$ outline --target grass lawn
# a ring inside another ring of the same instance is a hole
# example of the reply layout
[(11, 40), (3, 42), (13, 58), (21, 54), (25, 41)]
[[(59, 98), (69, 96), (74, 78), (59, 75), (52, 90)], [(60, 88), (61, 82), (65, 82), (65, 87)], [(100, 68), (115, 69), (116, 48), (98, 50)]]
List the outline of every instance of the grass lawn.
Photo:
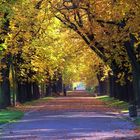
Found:
[(126, 112), (127, 113), (128, 112), (128, 108), (129, 104), (126, 102), (115, 99), (108, 96), (100, 96), (95, 98), (98, 99), (104, 102), (110, 107), (111, 107), (115, 108), (120, 109), (121, 112)]
[(3, 109), (5, 110), (0, 110), (0, 125), (3, 124), (11, 122), (14, 122), (21, 118), (24, 114), (23, 112), (19, 111), (15, 111), (8, 109)]

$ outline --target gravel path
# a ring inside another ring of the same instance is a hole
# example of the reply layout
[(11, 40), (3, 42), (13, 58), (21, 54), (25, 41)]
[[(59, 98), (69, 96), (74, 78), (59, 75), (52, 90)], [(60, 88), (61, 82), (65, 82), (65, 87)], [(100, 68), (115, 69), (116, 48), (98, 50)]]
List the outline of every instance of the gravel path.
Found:
[(140, 136), (134, 133), (135, 126), (130, 122), (119, 118), (114, 111), (107, 107), (102, 102), (98, 101), (92, 97), (87, 97), (87, 94), (79, 93), (81, 95), (85, 95), (85, 97), (59, 97), (52, 100), (44, 104), (44, 106), (36, 111), (28, 113), (23, 117), (23, 119), (16, 123), (10, 124), (4, 129), (3, 134), (0, 139), (1, 140), (140, 140)]

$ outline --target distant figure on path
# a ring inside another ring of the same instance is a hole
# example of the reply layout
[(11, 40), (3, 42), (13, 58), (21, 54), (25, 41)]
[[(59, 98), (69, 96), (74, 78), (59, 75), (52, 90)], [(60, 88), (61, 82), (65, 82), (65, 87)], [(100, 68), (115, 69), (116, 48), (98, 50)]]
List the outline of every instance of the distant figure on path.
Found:
[(65, 94), (67, 94), (66, 87), (64, 83), (63, 88), (63, 92), (64, 96), (68, 96)]

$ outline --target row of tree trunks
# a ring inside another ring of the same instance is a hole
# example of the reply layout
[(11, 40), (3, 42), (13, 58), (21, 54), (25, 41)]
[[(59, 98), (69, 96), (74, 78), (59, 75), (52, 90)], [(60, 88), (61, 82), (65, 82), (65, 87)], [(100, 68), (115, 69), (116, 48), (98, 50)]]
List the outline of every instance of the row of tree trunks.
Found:
[(25, 81), (27, 82), (18, 82), (17, 87), (17, 101), (21, 103), (28, 101), (30, 101), (34, 99), (39, 99), (41, 94), (39, 89), (39, 85), (35, 82), (29, 82)]
[(126, 84), (122, 85), (118, 82), (115, 81), (117, 81), (117, 77), (114, 75), (109, 75), (108, 79), (103, 80), (105, 81), (100, 81), (99, 79), (99, 84), (98, 89), (99, 95), (104, 95), (109, 94), (109, 96), (123, 101), (130, 102), (130, 103), (134, 101), (135, 97), (133, 93), (133, 82), (131, 82), (127, 80), (126, 79)]
[(62, 76), (60, 75), (56, 78), (58, 79), (54, 78), (53, 80), (49, 79), (49, 81), (46, 85), (46, 96), (54, 96), (52, 95), (59, 96), (60, 94), (61, 92), (62, 94), (63, 88)]
[(27, 82), (22, 82), (18, 81), (17, 84), (17, 101), (21, 103), (23, 103), (27, 101), (30, 101), (35, 99), (39, 99), (41, 97), (47, 96), (60, 95), (60, 94), (62, 91), (62, 76), (60, 75), (57, 80), (53, 80), (49, 79), (49, 81), (45, 84), (43, 84), (43, 83), (39, 85), (37, 82), (31, 82), (25, 81)]
[[(2, 77), (2, 81), (0, 85), (0, 91), (1, 89), (0, 96), (0, 108), (4, 108), (10, 106), (12, 103), (12, 105), (16, 105), (16, 102), (24, 103), (24, 102), (33, 100), (38, 99), (41, 97), (48, 96), (59, 95), (62, 91), (62, 76), (58, 76), (60, 77), (55, 81), (54, 80), (52, 81), (47, 82), (47, 84), (43, 83), (39, 85), (37, 82), (29, 82), (28, 80), (24, 82), (16, 80), (15, 78), (12, 80), (14, 87), (13, 86), (11, 87), (10, 84), (9, 76), (10, 70), (10, 65), (7, 65), (7, 67), (3, 67), (5, 68), (1, 70)], [(14, 74), (16, 74), (16, 71), (12, 76), (17, 77)], [(11, 95), (14, 96), (14, 95), (16, 96), (11, 98)], [(10, 91), (10, 86), (11, 88), (11, 90)]]
[[(134, 101), (135, 97), (134, 90), (135, 84), (133, 84), (134, 80), (132, 82), (128, 80), (128, 77), (133, 75), (129, 72), (129, 68), (127, 68), (123, 65), (126, 63), (124, 58), (124, 60), (122, 60), (122, 67), (119, 67), (117, 63), (116, 64), (116, 60), (112, 61), (111, 68), (112, 68), (112, 72), (108, 74), (108, 78), (107, 78), (103, 81), (99, 80), (103, 77), (103, 70), (101, 66), (100, 69), (100, 70), (97, 76), (99, 83), (99, 89), (100, 95), (110, 94), (108, 95), (111, 97), (113, 97), (120, 100), (125, 101), (130, 103)], [(125, 73), (123, 78), (122, 80), (124, 81), (120, 81), (120, 79), (118, 77), (119, 73), (120, 75), (121, 73)], [(134, 75), (133, 76), (134, 78)]]
[(109, 77), (109, 90), (110, 88), (109, 92), (110, 91), (109, 93), (110, 97), (113, 97), (120, 100), (128, 102), (132, 102), (133, 101), (135, 97), (133, 93), (133, 83), (127, 80), (126, 83), (127, 84), (121, 85), (121, 84), (116, 82), (117, 78), (115, 76), (111, 75)]

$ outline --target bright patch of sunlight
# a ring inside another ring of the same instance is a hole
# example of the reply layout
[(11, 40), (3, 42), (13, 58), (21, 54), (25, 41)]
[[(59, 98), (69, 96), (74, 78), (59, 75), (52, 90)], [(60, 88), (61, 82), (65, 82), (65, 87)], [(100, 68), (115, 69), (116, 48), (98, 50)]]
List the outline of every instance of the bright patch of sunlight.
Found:
[(19, 119), (24, 115), (24, 113), (20, 111), (13, 111), (5, 109), (6, 110), (0, 110), (0, 124), (9, 123), (10, 122), (14, 122)]
[(124, 113), (128, 113), (130, 111), (126, 110), (122, 110), (121, 112)]
[(74, 82), (73, 85), (73, 89), (80, 90), (85, 90), (86, 88), (84, 83), (82, 82)]

